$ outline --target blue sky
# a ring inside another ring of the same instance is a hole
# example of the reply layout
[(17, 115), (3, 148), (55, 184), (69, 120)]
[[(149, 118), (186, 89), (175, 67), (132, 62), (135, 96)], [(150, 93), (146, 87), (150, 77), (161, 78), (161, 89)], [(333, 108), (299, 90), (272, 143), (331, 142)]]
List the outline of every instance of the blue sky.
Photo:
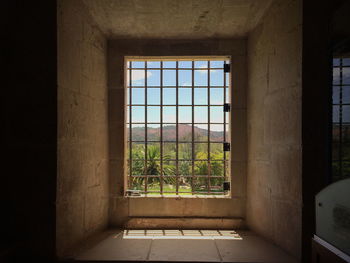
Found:
[[(218, 106), (224, 104), (224, 90), (222, 87), (224, 84), (223, 61), (210, 61), (210, 85), (218, 87), (210, 89), (210, 103), (215, 106), (211, 107), (210, 114), (211, 122), (223, 122), (223, 110), (222, 106)], [(168, 87), (163, 89), (163, 105), (175, 105), (169, 106), (163, 108), (163, 122), (168, 122), (173, 123), (176, 119), (176, 88), (171, 88), (176, 85), (176, 70), (172, 69), (176, 67), (176, 61), (163, 61), (163, 87)], [(180, 88), (178, 90), (179, 94), (179, 104), (186, 105), (192, 105), (192, 70), (187, 70), (192, 68), (192, 61), (179, 61), (178, 80)], [(155, 61), (153, 62), (147, 62), (147, 101), (148, 105), (160, 105), (160, 70), (151, 68), (160, 68), (160, 62)], [(131, 72), (132, 80), (132, 104), (144, 104), (146, 96), (145, 88), (143, 88), (145, 84), (145, 69), (134, 69)], [(194, 61), (194, 86), (208, 86), (208, 61)], [(208, 88), (194, 88), (194, 105), (204, 105), (208, 104)], [(195, 106), (194, 115), (194, 122), (199, 122), (204, 123), (208, 122), (208, 107), (200, 106)], [(188, 123), (192, 122), (192, 107), (179, 106), (179, 122)], [(160, 106), (150, 106), (148, 109), (148, 122), (160, 122)], [(145, 114), (145, 107), (138, 106), (134, 106), (132, 110), (133, 122), (143, 122)], [(145, 62), (132, 62), (132, 68), (145, 68)], [(218, 125), (211, 127), (220, 130), (222, 126)], [(226, 74), (226, 83), (228, 83), (228, 74)], [(130, 80), (128, 72), (128, 85)], [(228, 100), (228, 94), (226, 96)]]

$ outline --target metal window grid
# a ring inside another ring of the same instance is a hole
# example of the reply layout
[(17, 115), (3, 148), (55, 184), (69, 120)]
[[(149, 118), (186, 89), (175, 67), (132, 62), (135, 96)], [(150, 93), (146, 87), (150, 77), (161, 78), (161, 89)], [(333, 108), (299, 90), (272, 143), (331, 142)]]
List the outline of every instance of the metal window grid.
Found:
[[(332, 181), (335, 181), (349, 177), (348, 171), (350, 167), (350, 156), (346, 156), (350, 149), (350, 141), (348, 137), (350, 134), (350, 100), (345, 98), (346, 94), (350, 94), (350, 84), (349, 80), (345, 81), (344, 71), (345, 69), (350, 73), (350, 67), (349, 58), (339, 57), (341, 58), (333, 58), (338, 63), (333, 63), (333, 94), (332, 105), (333, 113), (332, 152)], [(336, 75), (337, 70), (339, 73), (338, 79)], [(348, 110), (347, 115), (349, 116), (346, 116), (346, 109)], [(343, 62), (347, 59), (347, 63)]]
[[(134, 190), (133, 180), (139, 180), (138, 189), (145, 196), (154, 194), (163, 195), (171, 194), (180, 195), (223, 195), (227, 194), (223, 189), (223, 182), (229, 180), (229, 152), (223, 151), (222, 158), (218, 159), (211, 157), (211, 146), (217, 145), (221, 145), (223, 150), (223, 143), (229, 143), (230, 136), (227, 136), (229, 122), (228, 113), (224, 112), (224, 104), (229, 103), (229, 83), (228, 81), (230, 72), (224, 72), (224, 68), (211, 67), (211, 61), (221, 61), (223, 65), (227, 63), (228, 58), (214, 59), (200, 59), (201, 62), (205, 61), (207, 67), (194, 67), (197, 60), (191, 59), (191, 68), (179, 68), (179, 62), (182, 59), (172, 59), (176, 66), (172, 68), (164, 67), (164, 60), (160, 59), (154, 60), (139, 60), (127, 59), (127, 74), (128, 78), (127, 89), (129, 94), (127, 103), (128, 115), (129, 120), (127, 121), (128, 133), (128, 168), (127, 180), (128, 190)], [(158, 143), (160, 147), (160, 151), (159, 158), (153, 158), (152, 162), (159, 162), (159, 175), (148, 174), (148, 147), (150, 143)], [(160, 104), (148, 103), (148, 98), (147, 91), (152, 88), (156, 88), (160, 89)], [(164, 90), (171, 88), (176, 89), (176, 104), (164, 104)], [(179, 90), (183, 88), (191, 89), (191, 104), (181, 104), (179, 101)], [(211, 139), (211, 125), (222, 125), (223, 129), (223, 140), (217, 141)], [(191, 108), (191, 122), (179, 123), (179, 107)], [(207, 122), (195, 122), (195, 107), (207, 107)], [(154, 122), (148, 121), (148, 107), (157, 106), (160, 110), (160, 122)], [(203, 89), (207, 89), (207, 100), (206, 104), (195, 104), (195, 92), (198, 88)], [(164, 70), (175, 70), (175, 86), (164, 86)], [(175, 122), (164, 122), (164, 107), (175, 107), (176, 111), (176, 115)], [(179, 71), (191, 71), (191, 85), (179, 86)], [(179, 158), (179, 144), (191, 144), (191, 159)], [(145, 110), (144, 122), (133, 121), (132, 107), (143, 107)], [(182, 140), (179, 137), (179, 125), (184, 125), (191, 126), (191, 140)], [(156, 86), (148, 85), (149, 80), (148, 73), (149, 70), (159, 70), (160, 85)], [(133, 86), (133, 70), (144, 71), (144, 85), (138, 86)], [(195, 130), (198, 125), (207, 125), (207, 136), (206, 140), (196, 140)], [(133, 140), (133, 125), (143, 125), (144, 129), (144, 140)], [(223, 86), (211, 86), (211, 74), (217, 70), (222, 74)], [(223, 95), (223, 103), (211, 103), (211, 93), (214, 89), (222, 89)], [(148, 125), (158, 125), (160, 130), (159, 140), (148, 138)], [(165, 141), (163, 127), (169, 125), (175, 126), (175, 139)], [(133, 99), (133, 92), (137, 89), (144, 89), (144, 104), (132, 103)], [(196, 154), (195, 149), (198, 144), (207, 144), (207, 158), (196, 158)], [(195, 74), (199, 70), (202, 72), (206, 71), (207, 79), (207, 85), (196, 85)], [(217, 108), (222, 107), (222, 122), (216, 122), (210, 119), (213, 107)], [(175, 158), (165, 158), (164, 153), (164, 146), (167, 144), (175, 144)], [(133, 157), (133, 144), (144, 145), (144, 158), (137, 158)], [(207, 174), (195, 174), (195, 167), (198, 162), (205, 162), (207, 165)], [(190, 174), (181, 174), (179, 170), (179, 162), (187, 162), (191, 163)], [(175, 162), (175, 175), (165, 175), (164, 168), (165, 163)], [(219, 176), (212, 174), (212, 164), (222, 163), (223, 174)], [(138, 162), (143, 164), (143, 173), (137, 174), (133, 174), (133, 162)], [(182, 191), (180, 188), (180, 180), (189, 179), (190, 191)], [(159, 189), (154, 190), (149, 187), (149, 179), (159, 178)], [(196, 181), (200, 179), (207, 179), (203, 190), (196, 188)], [(220, 188), (211, 185), (211, 179), (222, 179), (222, 184)], [(149, 67), (147, 63), (155, 61), (159, 62), (159, 67)], [(164, 187), (166, 180), (168, 186), (171, 185), (173, 190), (165, 190)], [(134, 67), (135, 62), (142, 62), (143, 67)], [(175, 179), (174, 183), (169, 183), (169, 179)]]

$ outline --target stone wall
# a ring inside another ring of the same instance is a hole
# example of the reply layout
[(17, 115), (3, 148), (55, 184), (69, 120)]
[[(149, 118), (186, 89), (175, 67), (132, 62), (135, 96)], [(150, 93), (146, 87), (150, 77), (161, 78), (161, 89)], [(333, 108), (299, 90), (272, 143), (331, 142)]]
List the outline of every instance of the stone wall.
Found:
[(247, 223), (249, 227), (277, 244), (296, 257), (300, 259), (301, 247), (301, 212), (302, 204), (301, 181), (301, 160), (302, 156), (301, 131), (301, 69), (302, 13), (301, 0), (279, 1), (274, 2), (259, 25), (249, 34), (248, 45), (248, 94), (247, 98), (248, 126), (248, 158), (247, 181)]
[(78, 0), (60, 0), (58, 4), (58, 172), (57, 195), (57, 252), (60, 257), (66, 253), (68, 248), (74, 247), (77, 243), (93, 233), (107, 226), (108, 218), (108, 142), (106, 71), (106, 39), (87, 12), (82, 1)]

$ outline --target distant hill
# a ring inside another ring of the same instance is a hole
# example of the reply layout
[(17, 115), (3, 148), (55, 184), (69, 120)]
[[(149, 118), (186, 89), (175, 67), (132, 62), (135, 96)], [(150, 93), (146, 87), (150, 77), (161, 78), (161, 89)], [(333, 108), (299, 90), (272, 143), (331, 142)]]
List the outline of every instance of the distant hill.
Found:
[[(176, 125), (168, 125), (163, 127), (163, 141), (176, 141)], [(192, 128), (190, 125), (182, 124), (178, 124), (179, 138), (180, 142), (184, 137), (190, 139)], [(143, 127), (135, 127), (132, 132), (133, 136), (132, 140), (139, 141), (144, 140), (145, 128)], [(148, 140), (159, 140), (160, 132), (160, 128), (148, 128)], [(211, 141), (223, 141), (223, 137), (224, 131), (211, 131)], [(196, 138), (201, 137), (207, 137), (208, 130), (196, 127), (194, 127), (194, 131)]]

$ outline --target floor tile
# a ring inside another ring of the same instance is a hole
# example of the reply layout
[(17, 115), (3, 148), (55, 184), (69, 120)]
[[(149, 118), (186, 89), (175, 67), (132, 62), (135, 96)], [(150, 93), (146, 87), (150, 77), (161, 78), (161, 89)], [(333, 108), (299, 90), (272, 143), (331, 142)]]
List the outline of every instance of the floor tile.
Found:
[(295, 263), (297, 262), (282, 250), (276, 246), (255, 235), (249, 235), (241, 235), (242, 240), (215, 240), (216, 243), (223, 261), (224, 262), (257, 262), (280, 263)]
[(205, 262), (220, 262), (220, 257), (217, 251), (217, 249), (213, 240), (177, 240), (179, 239), (171, 240), (158, 240), (153, 241), (149, 258), (149, 260), (160, 261), (182, 261)]
[(119, 235), (113, 234), (92, 248), (84, 252), (76, 257), (76, 259), (81, 261), (88, 260), (92, 261), (97, 260), (130, 260), (145, 261), (147, 258), (151, 243), (151, 240), (147, 239), (139, 240), (127, 240), (122, 238), (121, 232)]

